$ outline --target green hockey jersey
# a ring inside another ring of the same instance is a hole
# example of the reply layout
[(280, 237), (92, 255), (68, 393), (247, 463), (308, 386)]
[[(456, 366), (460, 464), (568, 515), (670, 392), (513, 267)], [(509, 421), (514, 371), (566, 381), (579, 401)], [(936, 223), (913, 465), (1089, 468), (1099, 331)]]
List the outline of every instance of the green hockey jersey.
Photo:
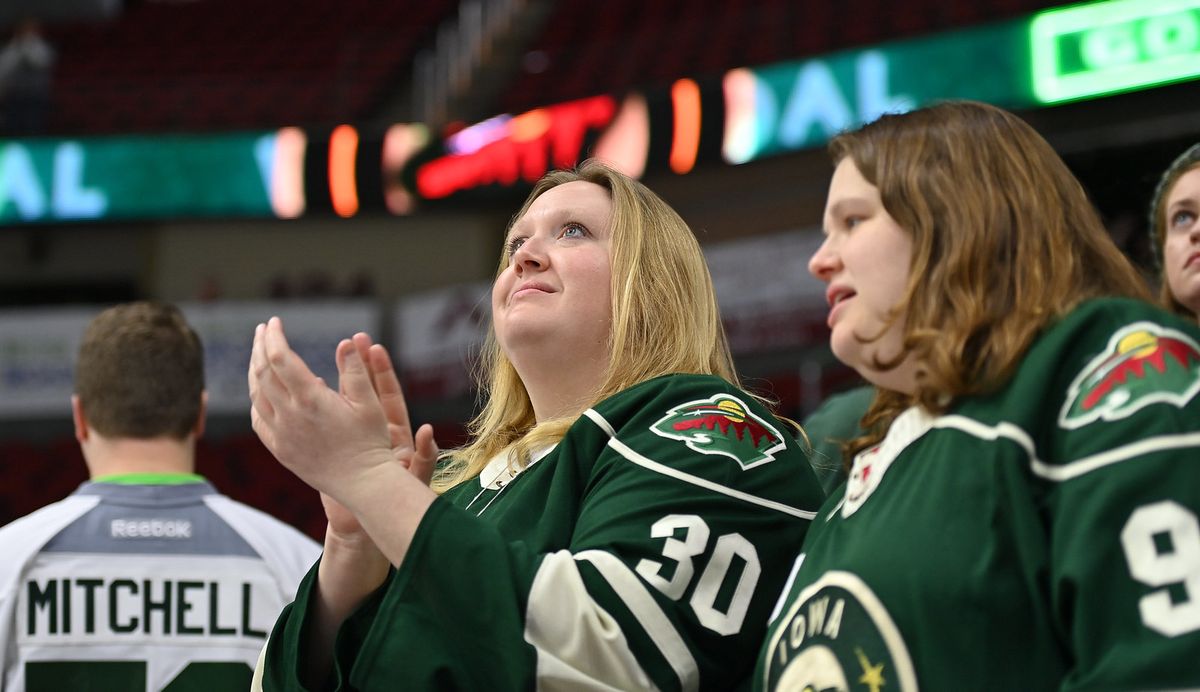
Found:
[(880, 444), (857, 455), (844, 490), (830, 497), (810, 530), (795, 578), (776, 609), (754, 678), (756, 690), (1136, 690), (1200, 688), (1200, 427), (1200, 329), (1145, 304), (1125, 299), (1101, 299), (1084, 303), (1038, 338), (1008, 384), (995, 394), (962, 399), (946, 415), (932, 416), (918, 407), (899, 415)]
[(871, 386), (861, 386), (830, 396), (804, 420), (802, 427), (808, 438), (810, 460), (820, 484), (827, 494), (831, 493), (847, 479), (847, 473), (843, 465), (842, 443), (864, 434), (859, 424), (875, 396), (875, 388)]
[[(402, 566), (341, 627), (336, 640), (334, 683), (338, 690), (728, 689), (750, 676), (769, 613), (823, 495), (805, 457), (790, 433), (755, 400), (722, 379), (710, 376), (672, 375), (649, 380), (605, 400), (580, 416), (557, 445), (514, 474), (503, 458), (435, 501), (422, 521)], [(314, 569), (274, 629), (265, 656), (263, 690), (298, 690), (297, 667), (315, 581)]]

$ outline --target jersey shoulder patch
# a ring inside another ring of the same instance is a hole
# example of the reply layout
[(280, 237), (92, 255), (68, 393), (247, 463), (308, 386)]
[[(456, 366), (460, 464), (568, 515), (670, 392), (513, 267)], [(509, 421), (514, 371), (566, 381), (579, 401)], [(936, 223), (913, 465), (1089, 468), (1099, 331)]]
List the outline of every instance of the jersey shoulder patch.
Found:
[(1059, 416), (1059, 425), (1066, 429), (1077, 429), (1099, 420), (1112, 421), (1122, 419), (1151, 404), (1166, 403), (1182, 408), (1192, 400), (1200, 389), (1200, 344), (1188, 334), (1148, 321), (1138, 321), (1122, 327), (1113, 334), (1104, 349), (1087, 363), (1072, 381)]
[(786, 445), (782, 434), (774, 423), (755, 413), (747, 403), (737, 396), (727, 393), (718, 393), (708, 397), (692, 400), (670, 408), (650, 428), (653, 433), (665, 438), (682, 442), (691, 450), (704, 454), (726, 456), (736, 461), (743, 470), (769, 463)]

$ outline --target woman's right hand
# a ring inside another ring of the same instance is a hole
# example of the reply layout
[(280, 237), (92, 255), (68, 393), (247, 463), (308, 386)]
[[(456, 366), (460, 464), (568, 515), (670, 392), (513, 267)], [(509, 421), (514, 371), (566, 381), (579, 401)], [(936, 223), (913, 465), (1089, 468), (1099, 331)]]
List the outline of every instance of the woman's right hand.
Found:
[[(388, 559), (364, 529), (355, 514), (323, 491), (321, 499), (328, 521), (322, 560), (318, 572), (318, 591), (317, 610), (304, 675), (310, 683), (323, 680), (331, 665), (332, 642), (340, 625), (361, 602), (385, 582), (390, 566)], [(384, 409), (394, 460), (427, 485), (430, 483), (438, 452), (431, 425), (425, 424), (412, 435), (406, 404), (397, 375), (385, 348), (372, 342), (368, 335), (359, 332), (351, 340), (366, 366), (373, 387)], [(340, 373), (346, 356), (339, 349), (337, 358)]]
[(373, 344), (368, 334), (360, 332), (353, 336), (352, 340), (362, 360), (366, 363), (373, 387), (385, 412), (393, 454), (398, 462), (426, 485), (430, 484), (437, 459), (438, 449), (434, 440), (432, 426), (424, 424), (413, 434), (406, 403), (397, 374), (387, 351), (382, 345)]
[[(351, 338), (361, 359), (367, 366), (373, 388), (378, 396), (388, 421), (388, 430), (393, 453), (397, 462), (428, 486), (437, 462), (438, 450), (431, 425), (425, 424), (413, 435), (405, 399), (395, 370), (389, 355), (382, 345), (372, 343), (370, 336), (361, 332)], [(321, 498), (328, 521), (328, 532), (341, 542), (353, 544), (371, 540), (365, 534), (360, 523), (351, 511), (329, 495), (321, 492)], [(345, 358), (339, 353), (339, 372)]]

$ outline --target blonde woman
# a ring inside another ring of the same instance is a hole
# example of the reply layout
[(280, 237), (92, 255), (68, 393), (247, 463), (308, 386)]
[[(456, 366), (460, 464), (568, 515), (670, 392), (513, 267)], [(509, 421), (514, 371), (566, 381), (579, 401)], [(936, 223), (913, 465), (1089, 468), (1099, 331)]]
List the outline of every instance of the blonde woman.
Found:
[(510, 226), (492, 292), (492, 338), (485, 353), (484, 408), (472, 424), (470, 444), (451, 453), (432, 490), (425, 484), (435, 449), (428, 426), (411, 438), (396, 379), (383, 350), (361, 334), (339, 345), (340, 394), (316, 379), (288, 346), (277, 318), (256, 331), (250, 377), (255, 430), (282, 463), (325, 495), (330, 524), (323, 558), (273, 632), (259, 672), (262, 690), (313, 688), (435, 690), (608, 689), (726, 690), (748, 676), (771, 607), (822, 494), (801, 451), (782, 423), (737, 384), (704, 260), (692, 233), (674, 212), (642, 185), (598, 163), (588, 163), (577, 172), (554, 172), (539, 182)]
[(1048, 144), (1018, 117), (985, 104), (960, 102), (889, 116), (832, 140), (833, 175), (824, 216), (825, 239), (808, 266), (827, 286), (832, 352), (877, 387), (844, 489), (827, 500), (806, 539), (802, 562), (772, 623), (754, 680), (757, 690), (855, 689), (888, 690), (1069, 690), (1194, 688), (1200, 680), (1200, 361), (1200, 328), (1152, 305), (1141, 278), (1112, 243), (1080, 186)]

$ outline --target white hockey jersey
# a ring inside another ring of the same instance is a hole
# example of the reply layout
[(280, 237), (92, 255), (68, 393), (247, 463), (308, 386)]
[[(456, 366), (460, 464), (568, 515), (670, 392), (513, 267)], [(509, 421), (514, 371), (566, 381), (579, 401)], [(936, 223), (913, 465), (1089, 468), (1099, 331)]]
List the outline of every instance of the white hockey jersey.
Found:
[(291, 526), (218, 493), (208, 482), (148, 485), (87, 482), (65, 499), (0, 528), (0, 688), (4, 691), (116, 690), (129, 691), (247, 689), (258, 655), (281, 608), (293, 599), (299, 581), (318, 556), (321, 547)]

